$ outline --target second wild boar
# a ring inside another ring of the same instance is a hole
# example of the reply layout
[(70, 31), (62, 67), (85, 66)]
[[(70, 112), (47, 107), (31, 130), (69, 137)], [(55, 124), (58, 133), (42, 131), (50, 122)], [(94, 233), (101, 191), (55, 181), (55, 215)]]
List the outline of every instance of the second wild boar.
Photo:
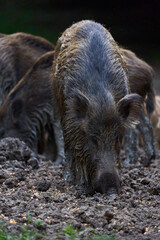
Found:
[(140, 95), (143, 99), (145, 104), (146, 111), (141, 114), (140, 120), (140, 124), (138, 124), (136, 129), (127, 129), (125, 136), (125, 143), (126, 157), (125, 164), (131, 163), (135, 163), (137, 160), (138, 138), (138, 133), (140, 133), (141, 138), (143, 142), (143, 146), (145, 153), (144, 165), (148, 166), (150, 164), (151, 160), (155, 158), (154, 138), (153, 129), (152, 125), (149, 119), (153, 112), (155, 107), (155, 94), (153, 86), (154, 72), (151, 66), (141, 59), (136, 56), (132, 51), (125, 49), (121, 48), (120, 50), (123, 57), (125, 61), (128, 72), (129, 83), (130, 85), (131, 93), (136, 93)]
[(19, 32), (21, 33), (16, 33), (8, 35), (1, 36), (0, 41), (0, 107), (8, 94), (12, 89), (24, 75), (27, 71), (35, 62), (39, 57), (49, 51), (53, 51), (54, 47), (50, 42), (45, 39), (41, 37), (32, 35), (30, 34), (23, 33)]
[(39, 147), (41, 149), (46, 142), (46, 132), (49, 136), (48, 137), (50, 144), (52, 141), (53, 148), (56, 141), (57, 151), (57, 162), (63, 157), (63, 143), (59, 141), (59, 134), (61, 133), (58, 119), (56, 117), (56, 106), (55, 101), (53, 97), (52, 87), (50, 77), (54, 55), (53, 51), (47, 53), (40, 57), (25, 75), (17, 84), (11, 91), (8, 95), (3, 104), (0, 108), (0, 138), (11, 137), (18, 138), (26, 143), (33, 151), (37, 152)]
[(155, 109), (150, 119), (153, 126), (155, 136), (156, 144), (157, 148), (160, 149), (160, 97), (158, 94), (155, 98)]

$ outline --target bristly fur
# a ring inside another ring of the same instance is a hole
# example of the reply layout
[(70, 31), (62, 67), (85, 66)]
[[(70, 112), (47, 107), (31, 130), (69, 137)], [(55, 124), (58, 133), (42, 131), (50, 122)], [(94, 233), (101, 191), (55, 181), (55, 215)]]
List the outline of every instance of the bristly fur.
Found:
[[(77, 182), (81, 184), (85, 179), (87, 184), (91, 184), (94, 189), (94, 181), (98, 190), (106, 189), (99, 185), (103, 184), (105, 177), (113, 175), (113, 179), (105, 179), (109, 182), (115, 182), (116, 188), (119, 185), (118, 176), (115, 169), (115, 164), (116, 152), (115, 145), (122, 128), (124, 127), (123, 120), (120, 116), (121, 111), (118, 111), (117, 106), (120, 100), (130, 93), (126, 66), (122, 58), (118, 46), (108, 31), (101, 25), (92, 21), (86, 20), (74, 24), (64, 32), (58, 41), (55, 50), (55, 56), (53, 66), (53, 87), (58, 106), (63, 128), (66, 154), (67, 164), (71, 163), (73, 175), (75, 174)], [(94, 144), (97, 151), (94, 155)], [(133, 117), (135, 122), (134, 114), (128, 115)], [(94, 172), (96, 175), (94, 178)], [(98, 182), (102, 180), (102, 183)]]
[(43, 55), (43, 56), (39, 58), (33, 66), (11, 91), (4, 102), (0, 109), (0, 121), (1, 129), (3, 128), (6, 135), (11, 133), (7, 131), (14, 131), (14, 135), (11, 137), (18, 137), (22, 140), (27, 143), (28, 146), (34, 150), (37, 149), (37, 143), (46, 125), (52, 123), (54, 120), (53, 110), (54, 106), (53, 101), (53, 93), (51, 87), (50, 75), (51, 73), (51, 68), (54, 56), (54, 52), (53, 51)]
[(15, 34), (5, 35), (0, 38), (0, 104), (1, 106), (3, 102), (11, 90), (18, 82), (35, 62), (39, 57), (49, 51), (53, 51), (54, 50), (54, 46), (48, 41), (43, 38), (29, 34), (23, 33), (13, 33)]
[(155, 108), (155, 94), (153, 86), (154, 72), (153, 68), (149, 65), (143, 60), (139, 58), (131, 51), (126, 49), (120, 48), (121, 53), (124, 60), (126, 62), (126, 66), (128, 70), (128, 75), (130, 87), (132, 93), (136, 93), (143, 97), (143, 98), (146, 102), (146, 106), (147, 112), (149, 116), (151, 115)]
[[(93, 83), (93, 81), (86, 81), (84, 86), (84, 79), (96, 79), (100, 74), (104, 82), (101, 87), (110, 89), (110, 90), (114, 96), (116, 102), (129, 92), (128, 85), (128, 79), (126, 75), (127, 70), (124, 62), (121, 57), (118, 46), (108, 31), (101, 25), (95, 23), (91, 21), (81, 21), (78, 25), (76, 24), (73, 25), (70, 30), (67, 29), (64, 33), (59, 39), (55, 51), (55, 58), (56, 60), (53, 67), (54, 76), (59, 81), (55, 82), (55, 87), (58, 91), (57, 93), (57, 97), (61, 98), (59, 90), (64, 91), (65, 96), (70, 96), (75, 89), (78, 89), (85, 92), (86, 94), (90, 94), (90, 90), (98, 92), (99, 79), (97, 79), (97, 87), (95, 81), (95, 86), (91, 86)], [(62, 100), (60, 109), (64, 109), (64, 105)], [(63, 86), (62, 82), (67, 82), (67, 87)], [(79, 81), (74, 82), (74, 79), (79, 79)], [(113, 84), (115, 88), (110, 88)], [(92, 31), (92, 27), (94, 27), (94, 31)], [(102, 46), (101, 42), (105, 43)], [(109, 81), (105, 81), (106, 78)], [(57, 83), (60, 86), (56, 86)], [(96, 64), (96, 70), (95, 67), (95, 62)], [(59, 102), (61, 101), (59, 98)]]
[[(140, 120), (136, 117), (142, 114), (143, 110), (143, 100), (141, 96), (137, 94), (131, 94), (133, 95), (128, 95), (121, 99), (118, 104), (118, 112), (119, 110), (121, 112), (121, 116), (125, 118), (127, 114), (130, 114), (129, 120), (124, 122), (125, 126), (125, 128), (132, 128), (139, 124), (140, 122)], [(130, 109), (132, 108), (134, 109), (130, 112), (132, 113), (128, 113), (129, 106), (130, 104)]]
[(150, 118), (153, 128), (154, 128), (154, 132), (156, 141), (156, 145), (159, 150), (160, 148), (160, 97), (158, 94), (155, 98), (155, 109), (152, 115), (151, 116), (151, 120)]

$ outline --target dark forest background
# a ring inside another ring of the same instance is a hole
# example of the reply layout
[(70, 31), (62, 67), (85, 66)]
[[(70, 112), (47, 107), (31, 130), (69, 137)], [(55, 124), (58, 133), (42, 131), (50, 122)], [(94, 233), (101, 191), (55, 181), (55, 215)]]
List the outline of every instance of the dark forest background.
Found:
[(105, 25), (109, 30), (116, 41), (122, 46), (128, 48), (137, 53), (137, 55), (150, 62), (160, 62), (160, 7), (159, 0), (130, 1), (124, 0), (115, 1), (101, 0), (94, 1), (74, 0), (7, 0), (0, 0), (0, 32), (3, 33), (25, 32), (41, 36), (56, 44), (57, 39), (63, 31), (73, 23), (83, 19), (92, 19)]

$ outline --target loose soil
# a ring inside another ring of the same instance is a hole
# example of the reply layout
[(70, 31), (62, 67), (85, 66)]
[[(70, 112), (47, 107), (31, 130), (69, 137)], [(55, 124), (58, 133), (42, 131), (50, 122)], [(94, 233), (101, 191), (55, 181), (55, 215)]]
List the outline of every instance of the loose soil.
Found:
[[(139, 149), (139, 160), (137, 164), (126, 167), (123, 166), (120, 172), (122, 183), (122, 190), (119, 196), (114, 194), (110, 196), (103, 195), (98, 193), (92, 196), (79, 195), (74, 186), (69, 185), (63, 178), (63, 166), (54, 166), (52, 162), (48, 161), (42, 156), (34, 154), (24, 143), (17, 139), (7, 138), (0, 141), (0, 218), (5, 221), (8, 233), (16, 234), (20, 232), (22, 226), (27, 223), (27, 213), (34, 223), (39, 218), (41, 223), (40, 232), (47, 236), (49, 240), (56, 239), (65, 239), (64, 232), (60, 230), (65, 228), (68, 223), (81, 231), (85, 229), (82, 239), (92, 239), (92, 234), (109, 235), (114, 234), (115, 239), (124, 239), (133, 240), (152, 239), (156, 240), (160, 239), (160, 151), (157, 151), (156, 158), (149, 167), (143, 167), (143, 152)], [(34, 224), (30, 224), (30, 228), (35, 229), (39, 226)], [(126, 157), (122, 151), (121, 156), (122, 163)]]

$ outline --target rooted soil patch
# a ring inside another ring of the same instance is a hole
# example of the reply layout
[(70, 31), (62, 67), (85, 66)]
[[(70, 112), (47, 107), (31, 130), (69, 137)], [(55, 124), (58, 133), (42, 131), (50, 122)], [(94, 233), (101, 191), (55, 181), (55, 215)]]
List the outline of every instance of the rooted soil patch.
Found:
[[(119, 196), (114, 194), (110, 196), (101, 195), (97, 193), (93, 196), (87, 196), (83, 195), (79, 196), (74, 186), (69, 185), (63, 178), (63, 166), (54, 166), (53, 163), (47, 161), (42, 156), (34, 154), (25, 144), (17, 139), (8, 138), (0, 141), (0, 218), (7, 222), (7, 228), (9, 233), (18, 233), (27, 220), (27, 214), (30, 213), (31, 219), (35, 222), (38, 218), (41, 222), (40, 232), (48, 236), (48, 239), (65, 239), (64, 234), (60, 229), (65, 227), (69, 223), (80, 230), (85, 229), (82, 239), (91, 239), (91, 234), (115, 234), (115, 239), (132, 239), (136, 240), (145, 239), (152, 239), (156, 240), (160, 239), (160, 152), (157, 152), (156, 160), (153, 161), (150, 167), (144, 167), (142, 163), (143, 161), (143, 154), (139, 150), (139, 163), (135, 166), (122, 167), (120, 171), (122, 182), (122, 190)], [(124, 160), (124, 154), (122, 151), (120, 159)], [(38, 228), (32, 224), (30, 228)], [(59, 233), (59, 238), (56, 234)]]

